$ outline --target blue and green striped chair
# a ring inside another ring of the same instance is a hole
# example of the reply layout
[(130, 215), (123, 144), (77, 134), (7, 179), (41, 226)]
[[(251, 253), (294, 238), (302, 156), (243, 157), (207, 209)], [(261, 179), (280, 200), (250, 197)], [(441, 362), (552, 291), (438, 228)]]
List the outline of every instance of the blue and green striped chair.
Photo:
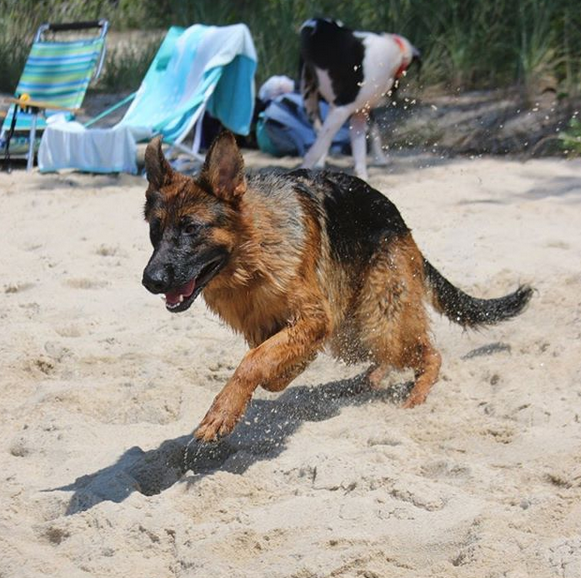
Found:
[[(82, 104), (90, 81), (98, 76), (101, 70), (105, 54), (105, 39), (109, 23), (105, 20), (98, 21), (60, 24), (44, 24), (39, 27), (13, 99), (5, 100), (10, 105), (0, 132), (0, 146), (6, 156), (13, 155), (26, 155), (28, 159), (28, 169), (32, 168), (35, 151), (40, 141), (40, 133), (46, 126), (47, 120), (52, 114), (61, 113), (71, 119)], [(60, 41), (45, 39), (46, 33), (54, 33), (86, 30), (97, 28), (100, 34), (88, 38)]]

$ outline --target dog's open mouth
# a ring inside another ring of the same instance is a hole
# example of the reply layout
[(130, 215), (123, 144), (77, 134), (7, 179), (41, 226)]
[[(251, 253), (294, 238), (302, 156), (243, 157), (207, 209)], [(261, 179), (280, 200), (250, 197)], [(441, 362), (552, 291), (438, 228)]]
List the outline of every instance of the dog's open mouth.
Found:
[(189, 308), (205, 286), (218, 272), (221, 268), (224, 262), (222, 259), (215, 259), (203, 267), (199, 274), (188, 282), (165, 293), (165, 300), (166, 308), (172, 312), (182, 312)]
[(165, 294), (166, 307), (170, 310), (176, 310), (181, 305), (190, 300), (193, 295), (196, 285), (196, 280), (192, 279), (187, 283), (170, 291)]

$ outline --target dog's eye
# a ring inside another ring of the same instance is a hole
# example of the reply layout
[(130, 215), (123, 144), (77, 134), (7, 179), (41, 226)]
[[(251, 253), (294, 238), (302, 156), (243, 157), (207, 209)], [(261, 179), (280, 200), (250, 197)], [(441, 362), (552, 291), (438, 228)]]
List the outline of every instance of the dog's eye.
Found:
[(200, 228), (198, 224), (191, 222), (189, 222), (184, 225), (183, 229), (182, 229), (185, 234), (190, 235), (194, 234), (198, 232)]
[(153, 246), (154, 246), (160, 241), (161, 237), (161, 222), (157, 219), (155, 219), (150, 222), (150, 240)]

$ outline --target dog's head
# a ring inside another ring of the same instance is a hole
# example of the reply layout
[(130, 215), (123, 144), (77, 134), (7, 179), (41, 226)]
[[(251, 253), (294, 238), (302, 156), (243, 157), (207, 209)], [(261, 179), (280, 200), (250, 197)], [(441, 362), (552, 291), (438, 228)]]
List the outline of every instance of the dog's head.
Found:
[(416, 47), (412, 45), (412, 58), (409, 67), (415, 65), (417, 68), (418, 77), (420, 75), (422, 66), (422, 60), (421, 53)]
[(395, 79), (398, 80), (405, 74), (406, 74), (413, 65), (417, 65), (418, 75), (420, 74), (422, 64), (421, 53), (408, 39), (393, 33), (391, 36), (398, 46), (401, 52), (402, 56), (401, 64), (395, 74)]
[(143, 273), (143, 285), (153, 294), (164, 294), (167, 309), (173, 313), (187, 310), (199, 294), (227, 265), (236, 243), (236, 217), (241, 199), (246, 189), (243, 160), (232, 133), (225, 131), (216, 138), (209, 150), (202, 170), (196, 178), (188, 177), (173, 170), (165, 158), (161, 146), (161, 138), (157, 137), (148, 144), (145, 155), (145, 166), (149, 185), (146, 192), (145, 217), (150, 227), (150, 239), (153, 246), (153, 253)]

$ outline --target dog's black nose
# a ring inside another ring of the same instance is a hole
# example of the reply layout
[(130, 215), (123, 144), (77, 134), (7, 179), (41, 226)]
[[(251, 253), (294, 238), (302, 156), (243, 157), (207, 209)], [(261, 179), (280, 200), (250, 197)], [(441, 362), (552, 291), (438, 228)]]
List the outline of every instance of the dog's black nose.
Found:
[(164, 268), (154, 268), (146, 267), (143, 273), (142, 283), (146, 289), (147, 289), (152, 293), (157, 294), (166, 292), (170, 286), (170, 275), (168, 270)]

